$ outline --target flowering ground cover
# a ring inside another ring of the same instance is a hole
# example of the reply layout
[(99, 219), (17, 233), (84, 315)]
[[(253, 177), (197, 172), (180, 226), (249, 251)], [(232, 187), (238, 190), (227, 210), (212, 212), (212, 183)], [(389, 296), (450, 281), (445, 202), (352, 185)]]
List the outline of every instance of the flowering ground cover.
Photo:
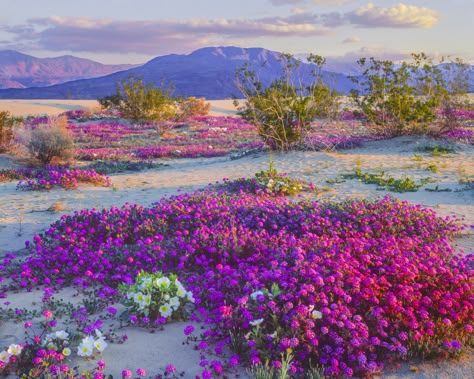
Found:
[[(211, 362), (203, 361), (203, 378), (218, 376), (238, 363), (255, 366), (267, 361), (276, 368), (287, 365), (291, 375), (296, 376), (316, 365), (323, 366), (326, 375), (342, 376), (365, 375), (379, 371), (386, 363), (414, 356), (457, 356), (474, 343), (473, 322), (474, 310), (473, 255), (461, 256), (455, 254), (449, 240), (464, 228), (454, 219), (441, 219), (432, 211), (387, 197), (377, 201), (352, 201), (326, 204), (272, 196), (264, 191), (231, 193), (225, 187), (165, 198), (149, 208), (133, 205), (103, 210), (84, 210), (62, 217), (43, 234), (28, 242), (29, 253), (22, 263), (9, 254), (0, 265), (4, 296), (15, 290), (27, 291), (40, 286), (55, 291), (70, 285), (95, 293), (98, 299), (94, 307), (80, 316), (92, 320), (101, 310), (114, 314), (113, 307), (122, 296), (120, 286), (134, 286), (143, 271), (171, 277), (176, 274), (186, 291), (191, 291), (195, 309), (189, 317), (206, 325), (197, 348), (207, 350), (209, 341), (217, 343), (217, 358)], [(136, 315), (131, 321), (141, 325), (149, 323), (150, 314)], [(230, 359), (219, 358), (225, 344), (233, 350)], [(92, 335), (100, 320), (84, 328), (80, 333)], [(193, 327), (187, 327), (184, 333), (193, 339)], [(146, 301), (135, 293), (138, 305)], [(161, 323), (164, 316), (153, 314)]]
[[(74, 135), (76, 149), (76, 158), (83, 160), (134, 160), (173, 157), (190, 158), (223, 156), (244, 151), (257, 151), (265, 149), (255, 127), (239, 117), (217, 116), (195, 116), (179, 122), (172, 122), (136, 125), (122, 119), (118, 116), (105, 113), (89, 113), (84, 111), (66, 112), (69, 121), (68, 128)], [(362, 142), (386, 138), (382, 135), (378, 135), (353, 112), (345, 111), (338, 120), (328, 121), (315, 121), (309, 133), (297, 148), (318, 150), (351, 148), (359, 146)], [(474, 140), (472, 127), (473, 111), (459, 110), (454, 113), (460, 121), (459, 127), (450, 131), (446, 137), (472, 144)], [(25, 125), (31, 127), (49, 121), (46, 117), (26, 118)]]
[(45, 167), (10, 169), (4, 169), (0, 170), (0, 183), (15, 180), (20, 180), (16, 189), (27, 190), (50, 190), (55, 187), (61, 187), (70, 190), (77, 189), (79, 183), (86, 183), (106, 187), (111, 185), (110, 179), (104, 175), (96, 172), (93, 168), (72, 168), (65, 166), (46, 165)]
[[(132, 125), (122, 120), (102, 122), (70, 123), (69, 128), (73, 132), (76, 142), (76, 157), (85, 160), (108, 159), (148, 159), (168, 157), (180, 157), (187, 158), (223, 156), (238, 151), (248, 149), (263, 149), (263, 143), (259, 140), (254, 127), (235, 117), (209, 117), (194, 117), (183, 122), (168, 123), (164, 125), (147, 124), (143, 125)], [(160, 135), (159, 130), (168, 130), (164, 135)]]

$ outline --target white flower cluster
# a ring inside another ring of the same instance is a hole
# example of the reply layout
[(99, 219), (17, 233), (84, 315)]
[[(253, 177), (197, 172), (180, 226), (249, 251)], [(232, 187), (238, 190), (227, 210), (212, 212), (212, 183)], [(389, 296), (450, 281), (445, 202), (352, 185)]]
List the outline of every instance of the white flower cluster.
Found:
[(171, 317), (175, 311), (188, 302), (194, 303), (193, 293), (186, 290), (176, 276), (172, 274), (168, 277), (159, 272), (152, 274), (141, 271), (138, 275), (135, 284), (126, 288), (122, 286), (126, 291), (127, 304), (143, 315), (148, 316), (153, 314), (167, 318)]
[(18, 344), (11, 344), (7, 349), (0, 352), (0, 362), (5, 363), (5, 364), (9, 362), (11, 356), (18, 356), (20, 355), (22, 350), (23, 350), (23, 346)]
[(95, 331), (96, 337), (90, 335), (83, 338), (81, 342), (78, 347), (78, 355), (84, 357), (88, 357), (93, 355), (95, 351), (102, 353), (106, 349), (107, 345), (105, 338), (97, 328)]
[(62, 349), (61, 353), (66, 357), (71, 354), (70, 348), (66, 347), (69, 343), (69, 333), (63, 330), (47, 334), (42, 342), (42, 346), (45, 346), (49, 350), (53, 350), (58, 351), (58, 349)]

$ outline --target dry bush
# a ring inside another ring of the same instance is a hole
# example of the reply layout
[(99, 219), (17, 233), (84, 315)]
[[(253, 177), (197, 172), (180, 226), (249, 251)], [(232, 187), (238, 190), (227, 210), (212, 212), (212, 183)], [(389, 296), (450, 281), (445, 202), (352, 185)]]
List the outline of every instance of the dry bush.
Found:
[(66, 210), (66, 206), (61, 202), (54, 202), (47, 210), (47, 211), (52, 212), (62, 212)]
[(210, 110), (211, 104), (203, 98), (190, 97), (178, 100), (176, 104), (177, 109), (176, 114), (176, 120), (182, 120), (188, 117), (195, 116), (203, 116), (208, 115)]
[(27, 135), (24, 141), (26, 148), (27, 148), (31, 158), (37, 160), (43, 164), (49, 164), (54, 159), (62, 161), (70, 161), (73, 157), (73, 137), (66, 127), (68, 121), (63, 117), (50, 118), (48, 124), (42, 124), (28, 131)]
[(12, 117), (8, 111), (1, 111), (0, 114), (0, 153), (7, 152), (14, 138), (13, 127), (15, 123), (15, 119)]

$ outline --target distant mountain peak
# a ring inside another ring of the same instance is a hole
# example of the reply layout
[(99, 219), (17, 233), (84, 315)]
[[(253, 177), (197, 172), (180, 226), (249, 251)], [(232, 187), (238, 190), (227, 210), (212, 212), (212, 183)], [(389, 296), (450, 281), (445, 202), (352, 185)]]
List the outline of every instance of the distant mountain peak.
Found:
[(4, 50), (0, 52), (0, 88), (43, 87), (79, 79), (91, 78), (110, 74), (130, 68), (136, 67), (136, 65), (106, 65), (88, 59), (80, 58), (71, 55), (49, 58), (39, 58), (12, 50)]

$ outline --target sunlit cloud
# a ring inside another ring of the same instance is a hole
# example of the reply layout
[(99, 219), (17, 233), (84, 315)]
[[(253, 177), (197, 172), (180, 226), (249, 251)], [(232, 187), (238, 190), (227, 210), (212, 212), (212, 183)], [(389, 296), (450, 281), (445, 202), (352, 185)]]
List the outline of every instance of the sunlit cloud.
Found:
[[(0, 44), (0, 48), (6, 48), (28, 50), (66, 51), (86, 53), (112, 53), (152, 55), (172, 53), (186, 53), (204, 46), (215, 45), (225, 45), (234, 40), (244, 40), (257, 45), (261, 39), (276, 38), (283, 40), (293, 38), (307, 38), (330, 35), (335, 29), (350, 25), (367, 28), (430, 28), (438, 21), (438, 14), (431, 9), (402, 4), (386, 8), (378, 7), (370, 3), (368, 5), (346, 13), (337, 11), (327, 12), (313, 12), (303, 8), (282, 17), (274, 16), (251, 19), (242, 18), (228, 19), (168, 19), (143, 21), (139, 20), (121, 20), (86, 17), (72, 17), (54, 16), (28, 19), (25, 24), (0, 26), (0, 31), (8, 33), (12, 38), (8, 41)], [(322, 4), (327, 1), (295, 0), (291, 1), (273, 0), (274, 4), (306, 5), (308, 1), (312, 4)], [(361, 41), (354, 38), (346, 38), (343, 43), (356, 43)]]
[(342, 43), (349, 43), (347, 44), (353, 43), (357, 43), (361, 42), (361, 39), (359, 37), (355, 36), (350, 36), (352, 37), (348, 37), (343, 40), (342, 39)]
[(439, 14), (434, 10), (424, 7), (418, 7), (401, 3), (389, 8), (384, 8), (378, 7), (371, 2), (365, 6), (357, 9), (347, 15), (348, 20), (353, 24), (363, 27), (381, 27), (404, 28), (410, 27), (415, 28), (431, 28), (439, 21)]
[(283, 5), (288, 5), (311, 4), (325, 6), (336, 6), (344, 4), (349, 2), (353, 0), (270, 0), (270, 2), (274, 5), (278, 6)]

